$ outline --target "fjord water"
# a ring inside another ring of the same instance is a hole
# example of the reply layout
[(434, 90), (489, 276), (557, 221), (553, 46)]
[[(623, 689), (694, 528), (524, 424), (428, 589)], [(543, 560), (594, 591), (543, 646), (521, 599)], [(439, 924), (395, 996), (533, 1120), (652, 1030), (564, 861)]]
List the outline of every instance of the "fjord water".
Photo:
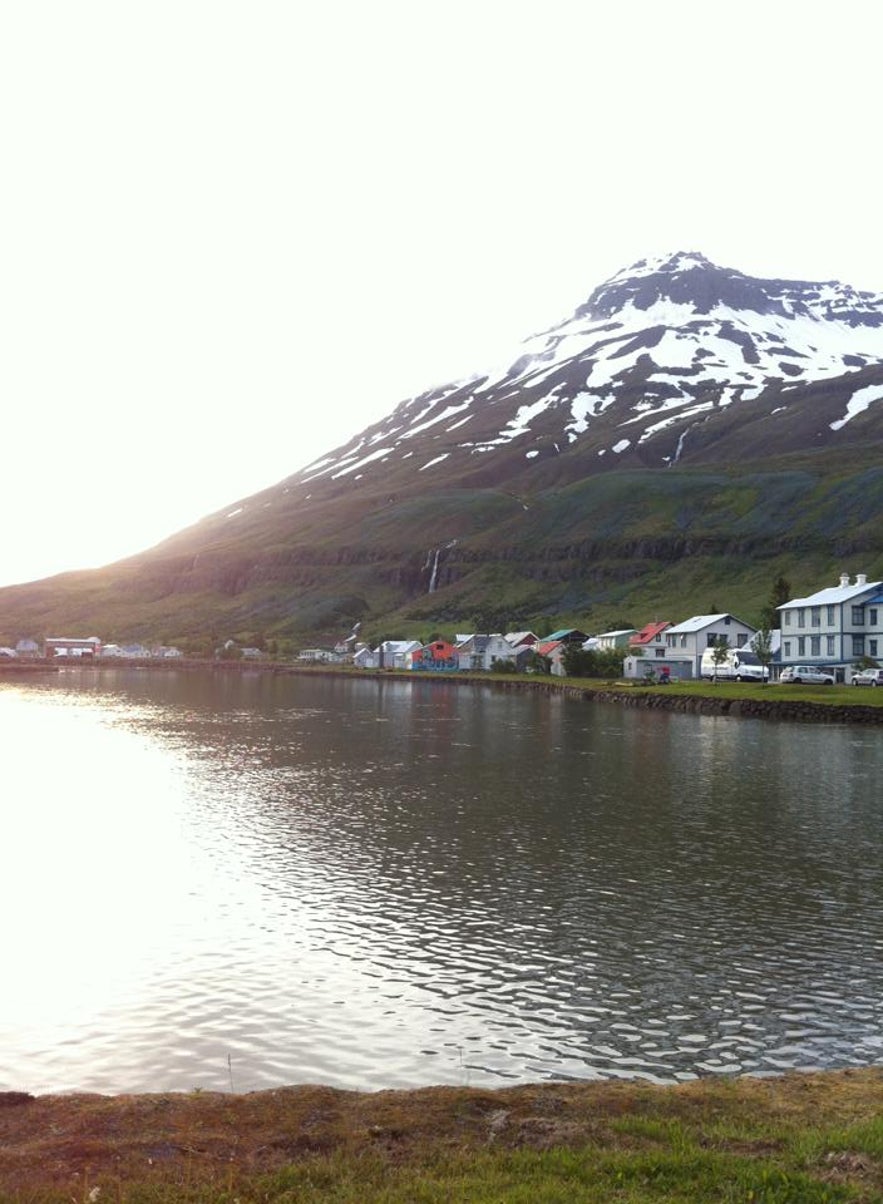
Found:
[(0, 684), (4, 760), (0, 826), (0, 913), (3, 917), (3, 988), (0, 992), (0, 1089), (126, 1091), (255, 1089), (302, 1081), (358, 1088), (630, 1076), (666, 1081), (709, 1073), (761, 1072), (883, 1062), (883, 733), (874, 730), (675, 715), (448, 683), (249, 674), (71, 670), (38, 681)]

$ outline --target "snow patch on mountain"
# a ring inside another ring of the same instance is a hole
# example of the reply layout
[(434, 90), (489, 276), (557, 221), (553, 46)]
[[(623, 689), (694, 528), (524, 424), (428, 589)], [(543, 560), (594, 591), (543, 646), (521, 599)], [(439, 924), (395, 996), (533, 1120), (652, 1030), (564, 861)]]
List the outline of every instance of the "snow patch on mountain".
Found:
[(883, 386), (871, 386), (855, 391), (847, 404), (846, 413), (842, 418), (829, 424), (832, 430), (839, 430), (857, 415), (867, 410), (872, 403), (883, 399)]

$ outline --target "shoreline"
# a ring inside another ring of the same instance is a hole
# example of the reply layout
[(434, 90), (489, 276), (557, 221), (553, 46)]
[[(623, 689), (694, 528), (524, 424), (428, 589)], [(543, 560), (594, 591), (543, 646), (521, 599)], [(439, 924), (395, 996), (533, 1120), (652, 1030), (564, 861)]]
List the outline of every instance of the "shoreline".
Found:
[(742, 686), (721, 682), (713, 687), (703, 682), (677, 683), (663, 687), (634, 682), (539, 676), (495, 675), (475, 672), (437, 673), (403, 670), (358, 669), (347, 666), (299, 665), (284, 661), (218, 661), (193, 658), (109, 660), (59, 664), (46, 661), (24, 661), (14, 666), (0, 663), (0, 682), (5, 674), (35, 676), (41, 673), (90, 672), (128, 670), (271, 674), (283, 676), (317, 676), (385, 682), (431, 683), (450, 687), (478, 686), (493, 689), (562, 695), (577, 700), (694, 715), (870, 726), (883, 725), (883, 705), (847, 702), (840, 697), (830, 703), (796, 695), (769, 698), (767, 691), (786, 690), (800, 692), (805, 686), (754, 685)]

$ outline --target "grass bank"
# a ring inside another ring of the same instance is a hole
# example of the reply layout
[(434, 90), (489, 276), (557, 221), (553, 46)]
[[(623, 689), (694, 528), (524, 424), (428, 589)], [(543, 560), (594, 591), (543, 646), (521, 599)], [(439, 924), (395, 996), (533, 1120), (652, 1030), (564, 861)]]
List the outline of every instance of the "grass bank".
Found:
[(863, 1069), (767, 1078), (708, 1079), (666, 1088), (635, 1082), (552, 1083), (499, 1090), (441, 1088), (368, 1094), (307, 1085), (242, 1095), (205, 1093), (106, 1097), (93, 1095), (26, 1097), (0, 1094), (0, 1200), (5, 1204), (50, 1204), (113, 1201), (135, 1204), (293, 1204), (305, 1201), (374, 1202), (511, 1201), (535, 1204), (547, 1202), (746, 1201), (785, 1204), (883, 1200), (883, 1070)]

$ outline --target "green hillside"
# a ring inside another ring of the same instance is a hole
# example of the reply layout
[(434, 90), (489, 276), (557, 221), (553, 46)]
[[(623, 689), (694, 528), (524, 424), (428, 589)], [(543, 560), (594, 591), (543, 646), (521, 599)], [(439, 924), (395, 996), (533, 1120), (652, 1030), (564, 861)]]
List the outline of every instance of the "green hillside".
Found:
[(613, 471), (530, 492), (452, 486), (390, 496), (376, 488), (332, 493), (312, 506), (277, 489), (256, 496), (240, 511), (220, 512), (141, 555), (99, 570), (75, 573), (0, 591), (0, 643), (50, 634), (96, 634), (106, 641), (142, 640), (179, 643), (194, 650), (220, 639), (312, 641), (339, 637), (361, 620), (364, 635), (414, 635), (474, 627), (548, 629), (569, 621), (594, 631), (625, 620), (632, 624), (722, 608), (756, 620), (774, 579), (782, 573), (797, 592), (816, 590), (845, 571), (883, 576), (883, 469), (873, 443), (860, 454), (804, 453), (742, 468)]

